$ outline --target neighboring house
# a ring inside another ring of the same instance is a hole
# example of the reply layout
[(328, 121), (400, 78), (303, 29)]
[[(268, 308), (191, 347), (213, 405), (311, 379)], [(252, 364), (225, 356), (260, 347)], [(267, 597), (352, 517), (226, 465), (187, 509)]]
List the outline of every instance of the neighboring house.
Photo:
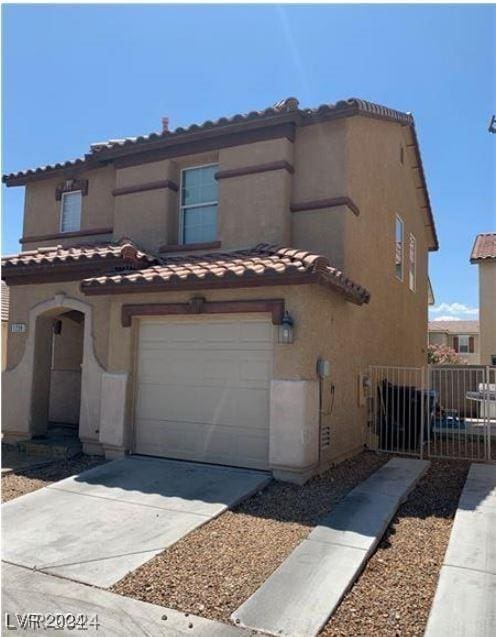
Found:
[[(12, 321), (27, 328), (9, 336), (9, 369), (4, 375), (4, 432), (6, 439), (17, 440), (45, 432), (50, 419), (77, 421), (84, 450), (113, 457), (128, 452), (272, 470), (277, 477), (301, 482), (320, 469), (362, 449), (367, 416), (363, 374), (371, 364), (420, 366), (426, 362), (428, 283), (428, 251), (438, 247), (413, 116), (357, 99), (311, 109), (300, 108), (295, 98), (289, 98), (268, 109), (145, 136), (93, 144), (83, 158), (4, 176), (7, 186), (26, 186), (23, 252), (3, 259), (3, 277), (11, 287)], [(329, 362), (321, 367), (322, 383), (316, 372), (319, 358)]]
[(3, 280), (2, 282), (1, 289), (1, 312), (2, 334), (2, 340), (1, 344), (2, 350), (2, 372), (7, 366), (7, 341), (8, 337), (9, 315), (9, 289)]
[(479, 265), (479, 311), (480, 333), (480, 362), (484, 365), (496, 365), (496, 233), (477, 234), (471, 255), (470, 263)]
[(430, 321), (428, 326), (429, 332), (429, 344), (434, 345), (442, 345), (452, 348), (467, 364), (480, 364), (480, 348), (479, 321), (470, 321), (456, 320), (450, 321), (440, 320), (438, 321)]

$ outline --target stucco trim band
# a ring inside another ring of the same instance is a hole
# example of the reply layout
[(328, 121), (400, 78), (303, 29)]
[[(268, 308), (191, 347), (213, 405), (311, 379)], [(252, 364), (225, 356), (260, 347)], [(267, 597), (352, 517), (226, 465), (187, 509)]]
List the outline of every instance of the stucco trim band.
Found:
[(111, 234), (113, 233), (113, 227), (103, 227), (101, 228), (90, 229), (71, 232), (57, 233), (41, 235), (35, 235), (22, 237), (18, 240), (21, 244), (55, 239), (63, 239), (68, 238), (89, 236)]
[(179, 189), (176, 183), (168, 179), (167, 179), (150, 182), (112, 189), (112, 196), (120, 196), (128, 194), (136, 193), (160, 189), (169, 189), (175, 192)]
[(239, 300), (227, 301), (207, 301), (202, 297), (194, 297), (187, 303), (127, 304), (123, 305), (121, 311), (121, 323), (123, 327), (131, 327), (132, 317), (139, 316), (191, 315), (198, 314), (239, 313), (264, 312), (271, 313), (272, 322), (275, 326), (281, 324), (285, 307), (284, 299)]
[(278, 170), (286, 170), (289, 174), (294, 174), (294, 168), (288, 161), (283, 160), (237, 168), (221, 170), (214, 175), (217, 180), (223, 179), (227, 179), (242, 176)]
[(358, 206), (354, 203), (352, 199), (346, 196), (342, 197), (339, 197), (293, 203), (290, 204), (290, 208), (291, 212), (295, 212), (331, 208), (341, 206), (346, 206), (358, 217), (360, 213)]

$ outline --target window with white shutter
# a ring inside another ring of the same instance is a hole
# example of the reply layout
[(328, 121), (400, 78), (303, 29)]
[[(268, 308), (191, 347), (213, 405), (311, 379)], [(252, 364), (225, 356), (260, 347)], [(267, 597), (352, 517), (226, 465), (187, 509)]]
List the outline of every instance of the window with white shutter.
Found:
[(81, 226), (82, 191), (73, 191), (73, 192), (62, 193), (61, 204), (61, 221), (60, 228), (61, 232), (72, 232), (79, 231)]

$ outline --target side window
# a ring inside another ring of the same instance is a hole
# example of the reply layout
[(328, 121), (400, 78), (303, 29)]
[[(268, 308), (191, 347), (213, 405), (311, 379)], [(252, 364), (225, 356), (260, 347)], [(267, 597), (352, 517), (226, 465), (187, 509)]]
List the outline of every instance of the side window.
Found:
[(402, 219), (396, 214), (395, 225), (395, 275), (399, 280), (403, 280), (403, 269), (404, 237), (404, 223)]
[(63, 193), (61, 197), (61, 209), (60, 232), (70, 232), (79, 231), (81, 227), (82, 191), (73, 191), (71, 192)]
[(473, 336), (465, 335), (459, 335), (454, 337), (453, 342), (453, 346), (456, 352), (461, 353), (474, 353), (475, 349), (475, 340)]
[(180, 230), (179, 243), (184, 244), (199, 243), (215, 241), (217, 237), (218, 184), (215, 175), (218, 169), (218, 165), (209, 165), (182, 170), (181, 178), (180, 211)]
[(416, 240), (413, 234), (409, 234), (409, 287), (414, 293), (416, 290)]

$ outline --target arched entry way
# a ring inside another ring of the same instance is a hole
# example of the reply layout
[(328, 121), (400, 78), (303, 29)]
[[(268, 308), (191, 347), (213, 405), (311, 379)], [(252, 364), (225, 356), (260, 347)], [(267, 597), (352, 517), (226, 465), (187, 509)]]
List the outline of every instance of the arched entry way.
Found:
[(45, 436), (47, 434), (77, 437), (79, 432), (82, 372), (84, 344), (84, 326), (85, 316), (83, 312), (73, 309), (62, 310), (58, 308), (45, 312), (36, 318), (36, 331), (35, 356), (33, 372), (32, 433), (33, 437)]
[(83, 332), (82, 343), (82, 359), (80, 391), (79, 426), (79, 438), (83, 444), (83, 450), (89, 453), (103, 453), (99, 438), (102, 376), (104, 369), (95, 355), (93, 333), (93, 309), (91, 305), (78, 299), (69, 297), (63, 293), (57, 293), (54, 297), (37, 304), (30, 310), (24, 354), (20, 362), (3, 373), (2, 380), (4, 395), (9, 395), (11, 399), (2, 402), (4, 439), (13, 442), (45, 434), (49, 420), (50, 408), (50, 382), (53, 324), (61, 315), (70, 321), (67, 313), (73, 310), (84, 316), (81, 326)]

